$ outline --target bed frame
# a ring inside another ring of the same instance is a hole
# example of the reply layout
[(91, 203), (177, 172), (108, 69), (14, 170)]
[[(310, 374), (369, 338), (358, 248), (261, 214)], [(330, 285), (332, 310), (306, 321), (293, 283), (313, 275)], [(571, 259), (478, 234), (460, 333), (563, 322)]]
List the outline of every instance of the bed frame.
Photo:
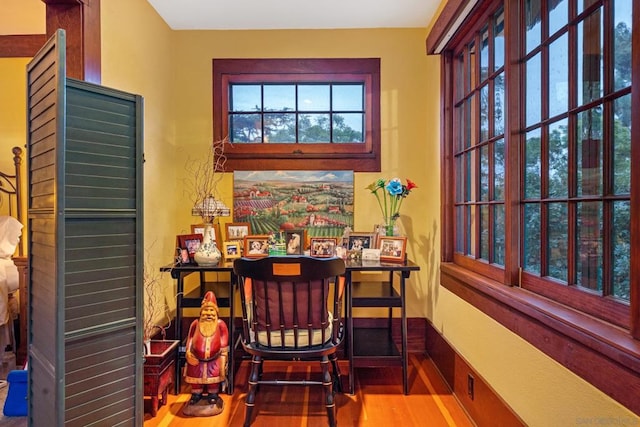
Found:
[[(23, 150), (17, 146), (12, 148), (14, 166), (14, 170), (10, 172), (6, 172), (0, 171), (0, 213), (4, 215), (9, 215), (14, 217), (24, 225), (26, 225), (22, 215), (22, 206), (23, 198), (21, 193), (22, 189), (22, 178), (21, 167)], [(27, 355), (27, 309), (28, 305), (27, 272), (27, 258), (25, 255), (25, 235), (26, 229), (23, 228), (23, 233), (17, 249), (17, 255), (13, 257), (14, 264), (18, 267), (19, 275), (19, 328), (15, 331), (16, 341), (20, 340), (15, 350), (17, 366), (23, 365), (26, 361)]]

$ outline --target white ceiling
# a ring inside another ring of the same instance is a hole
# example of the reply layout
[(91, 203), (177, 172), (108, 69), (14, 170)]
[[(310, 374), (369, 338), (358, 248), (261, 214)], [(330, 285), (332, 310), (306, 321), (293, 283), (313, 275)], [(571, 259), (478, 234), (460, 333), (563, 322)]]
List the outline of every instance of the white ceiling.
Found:
[(173, 30), (234, 30), (257, 29), (328, 29), (351, 28), (426, 28), (441, 0), (261, 0), (147, 0)]

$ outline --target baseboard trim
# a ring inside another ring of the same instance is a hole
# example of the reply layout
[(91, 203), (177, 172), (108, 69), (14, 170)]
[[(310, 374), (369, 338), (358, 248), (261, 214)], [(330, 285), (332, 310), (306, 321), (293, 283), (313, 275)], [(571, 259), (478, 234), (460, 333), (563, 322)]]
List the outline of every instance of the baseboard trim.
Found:
[[(434, 327), (431, 323), (425, 321), (426, 325), (426, 344), (427, 352), (451, 390), (470, 417), (478, 427), (513, 426), (522, 426), (526, 425), (477, 372), (466, 362)], [(469, 393), (469, 378), (472, 378), (473, 386), (472, 393)]]

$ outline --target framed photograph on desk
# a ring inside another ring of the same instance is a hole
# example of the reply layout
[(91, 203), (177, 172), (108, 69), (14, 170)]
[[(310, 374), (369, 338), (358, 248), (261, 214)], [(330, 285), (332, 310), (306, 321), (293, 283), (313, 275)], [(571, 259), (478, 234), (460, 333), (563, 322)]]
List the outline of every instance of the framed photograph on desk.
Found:
[(405, 259), (406, 243), (407, 238), (403, 236), (404, 237), (396, 237), (380, 236), (379, 240), (380, 258), (381, 261), (404, 262)]
[(250, 223), (240, 222), (236, 223), (225, 223), (225, 233), (227, 241), (242, 240), (247, 236), (251, 234), (251, 230)]
[(265, 257), (269, 255), (269, 235), (248, 235), (244, 237), (244, 249), (243, 256), (250, 258), (254, 258)]
[(337, 238), (313, 237), (310, 240), (310, 256), (314, 257), (318, 257), (325, 258), (334, 256), (337, 243)]
[(180, 263), (182, 264), (185, 263), (182, 250), (186, 250), (188, 254), (191, 263), (193, 263), (193, 258), (195, 253), (198, 249), (203, 239), (202, 234), (188, 234), (186, 235), (177, 235), (177, 242), (178, 240), (177, 246), (179, 250), (179, 254), (181, 257)]
[(242, 246), (243, 242), (239, 241), (224, 241), (223, 244), (223, 254), (226, 261), (232, 260), (240, 257), (242, 252)]
[(371, 249), (375, 248), (375, 242), (376, 234), (372, 232), (353, 232), (349, 234), (348, 241), (348, 245), (347, 250), (352, 250)]

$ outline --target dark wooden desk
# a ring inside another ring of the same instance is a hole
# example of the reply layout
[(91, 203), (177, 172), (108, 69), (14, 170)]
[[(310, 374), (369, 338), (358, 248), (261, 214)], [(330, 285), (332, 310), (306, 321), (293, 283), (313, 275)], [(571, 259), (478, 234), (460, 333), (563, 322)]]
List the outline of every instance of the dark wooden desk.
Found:
[[(175, 395), (180, 392), (181, 368), (185, 360), (185, 342), (182, 336), (182, 309), (187, 308), (199, 308), (205, 293), (210, 290), (214, 291), (219, 307), (229, 307), (229, 320), (227, 324), (229, 335), (229, 349), (228, 358), (227, 393), (232, 395), (234, 384), (234, 340), (235, 334), (234, 321), (234, 279), (232, 262), (226, 263), (222, 262), (216, 266), (178, 265), (169, 264), (160, 268), (161, 272), (170, 272), (172, 278), (176, 279), (176, 300), (175, 339), (180, 341), (176, 363)], [(199, 288), (188, 294), (184, 295), (184, 279), (192, 273), (199, 273)], [(209, 282), (204, 279), (207, 272), (222, 273), (230, 273), (229, 281)]]
[[(403, 263), (394, 263), (374, 261), (347, 261), (345, 297), (346, 301), (347, 352), (349, 360), (349, 393), (354, 394), (354, 367), (365, 367), (388, 366), (396, 364), (401, 364), (403, 371), (403, 393), (408, 395), (408, 365), (406, 299), (406, 280), (412, 271), (417, 271), (421, 268), (411, 260)], [(353, 307), (382, 307), (389, 308), (387, 328), (354, 328)], [(399, 352), (392, 338), (392, 326), (393, 308), (401, 308), (401, 348)], [(388, 272), (388, 280), (382, 281), (353, 281), (352, 272)], [(397, 278), (398, 287), (394, 287)]]
[[(401, 365), (403, 370), (403, 393), (408, 394), (408, 372), (406, 300), (405, 282), (412, 271), (417, 271), (421, 268), (412, 261), (397, 263), (373, 261), (361, 261), (357, 262), (346, 260), (345, 317), (347, 332), (347, 353), (349, 361), (349, 392), (354, 394), (354, 367)], [(218, 307), (229, 307), (229, 320), (227, 324), (229, 331), (229, 354), (227, 383), (227, 390), (229, 394), (233, 393), (235, 332), (234, 323), (234, 288), (235, 280), (232, 261), (212, 267), (191, 265), (181, 266), (168, 265), (160, 268), (161, 271), (170, 272), (177, 284), (176, 321), (175, 328), (176, 338), (181, 341), (178, 352), (178, 359), (176, 365), (176, 395), (180, 389), (180, 371), (184, 360), (185, 348), (182, 339), (182, 309), (190, 307), (199, 307), (205, 291), (212, 290), (216, 293)], [(363, 329), (353, 328), (353, 307), (384, 307), (389, 308), (388, 328), (381, 329)], [(392, 308), (401, 308), (401, 331), (402, 347), (399, 352), (391, 338)], [(389, 281), (359, 282), (352, 282), (352, 273), (365, 271), (389, 273)], [(193, 273), (200, 273), (200, 288), (188, 295), (184, 295), (184, 278)], [(230, 273), (229, 281), (217, 282), (206, 282), (203, 275), (207, 272)], [(393, 286), (398, 278), (398, 290)]]

